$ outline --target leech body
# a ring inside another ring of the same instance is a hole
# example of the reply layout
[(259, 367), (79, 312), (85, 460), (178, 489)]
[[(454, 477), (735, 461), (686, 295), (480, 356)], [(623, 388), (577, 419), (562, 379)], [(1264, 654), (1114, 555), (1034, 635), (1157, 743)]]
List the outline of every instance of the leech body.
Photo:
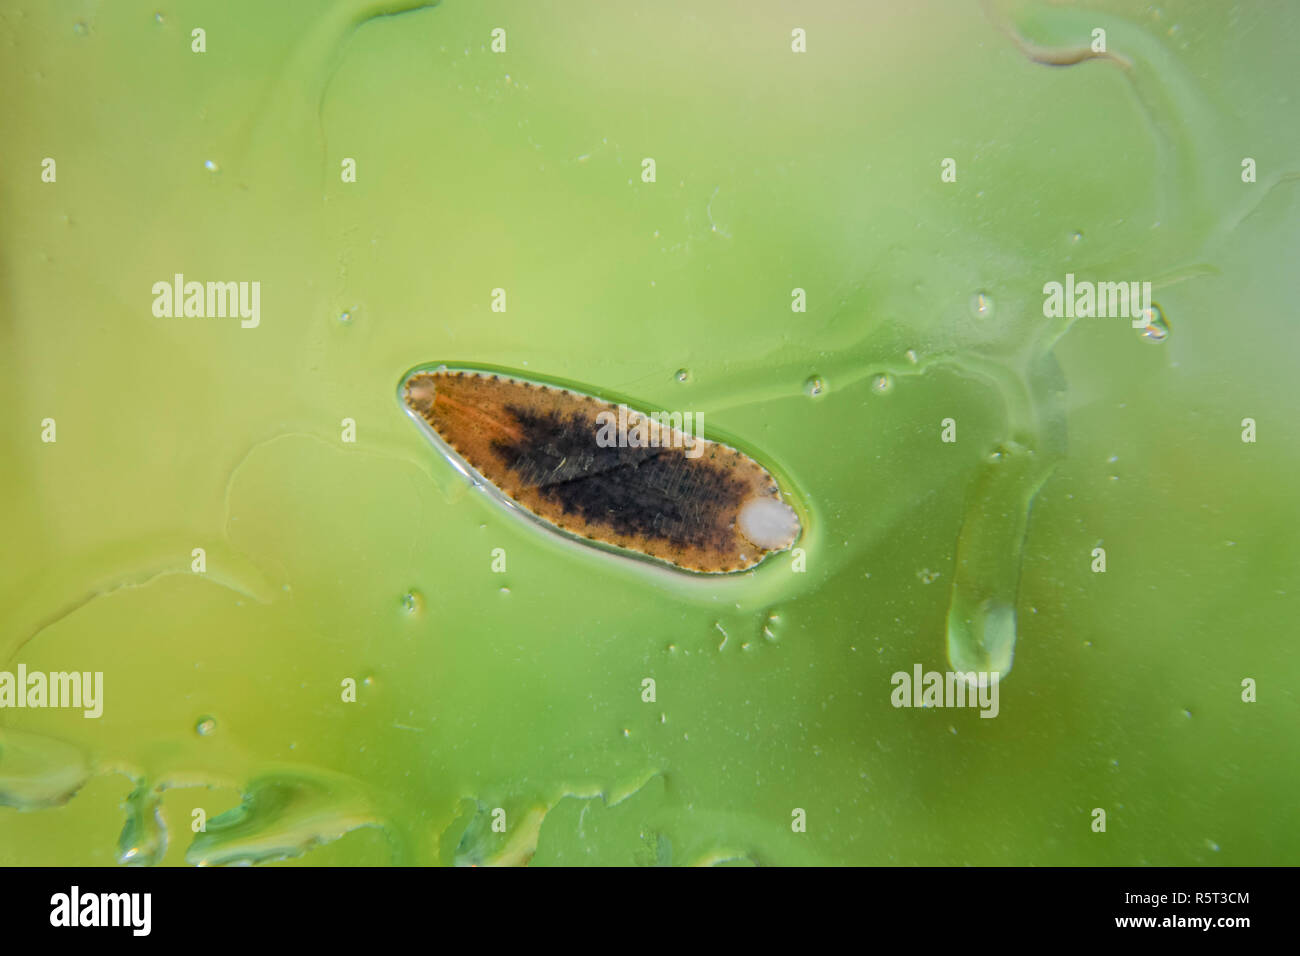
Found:
[[(753, 459), (729, 446), (658, 425), (641, 413), (581, 393), (488, 372), (439, 368), (410, 374), (401, 391), (406, 404), (461, 461), (510, 500), (552, 528), (576, 538), (645, 556), (689, 572), (726, 573), (752, 568), (770, 553), (790, 547), (800, 534), (800, 522), (770, 473)], [(620, 447), (608, 439), (616, 419), (641, 436), (652, 435), (658, 447)]]

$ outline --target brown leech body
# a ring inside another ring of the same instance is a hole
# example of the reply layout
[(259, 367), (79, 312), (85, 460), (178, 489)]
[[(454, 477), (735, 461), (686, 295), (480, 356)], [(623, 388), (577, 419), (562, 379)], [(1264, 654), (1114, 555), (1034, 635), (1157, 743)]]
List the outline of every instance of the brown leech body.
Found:
[[(733, 448), (667, 428), (655, 433), (659, 447), (621, 447), (609, 441), (609, 423), (620, 407), (580, 393), (485, 372), (440, 369), (412, 374), (405, 382), (403, 400), (460, 458), (509, 498), (545, 522), (577, 537), (636, 552), (690, 571), (705, 573), (737, 572), (757, 565), (768, 553), (789, 548), (801, 529), (794, 511), (782, 500), (776, 481), (759, 463)], [(646, 416), (625, 409), (629, 429)]]

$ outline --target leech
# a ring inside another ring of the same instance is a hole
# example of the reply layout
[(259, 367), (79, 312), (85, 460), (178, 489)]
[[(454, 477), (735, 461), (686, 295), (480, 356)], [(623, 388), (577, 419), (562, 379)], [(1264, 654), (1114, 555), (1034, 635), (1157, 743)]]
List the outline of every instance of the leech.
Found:
[[(410, 374), (401, 392), (408, 408), (459, 463), (546, 526), (579, 540), (644, 556), (690, 572), (715, 574), (751, 569), (771, 553), (788, 549), (800, 535), (801, 523), (771, 474), (753, 458), (727, 445), (694, 434), (674, 416), (670, 422), (567, 389), (476, 370), (442, 368)], [(616, 441), (614, 423), (623, 431)]]

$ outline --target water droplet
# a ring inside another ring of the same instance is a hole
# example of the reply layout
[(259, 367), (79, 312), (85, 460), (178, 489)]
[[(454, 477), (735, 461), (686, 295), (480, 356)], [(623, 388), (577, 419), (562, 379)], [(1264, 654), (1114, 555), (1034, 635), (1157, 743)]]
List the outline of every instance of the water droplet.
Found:
[(917, 572), (917, 577), (925, 584), (930, 584), (939, 579), (941, 573), (937, 571), (933, 571), (927, 568), (924, 568)]
[(0, 727), (0, 806), (14, 807), (22, 811), (62, 805), (74, 796), (90, 776), (89, 764), (79, 749), (54, 738)]
[(353, 318), (353, 311), (350, 309), (342, 311), (338, 317), (339, 321), (344, 324), (349, 324)]
[(948, 656), (953, 670), (964, 673), (972, 671), (983, 674), (997, 673), (1004, 676), (1011, 670), (1016, 636), (1015, 607), (994, 598), (987, 599), (972, 609), (965, 602), (965, 595), (955, 586), (948, 622)]
[(1208, 849), (1214, 852), (1219, 852), (1221, 848), (1219, 844), (1213, 840), (1207, 839), (1205, 842)]
[(196, 835), (185, 854), (186, 863), (199, 866), (263, 863), (298, 856), (315, 846), (331, 842), (360, 827), (384, 827), (359, 785), (342, 776), (288, 773), (254, 780), (243, 788), (244, 798), (241, 805), (209, 819), (206, 831)]
[(826, 390), (825, 382), (819, 377), (813, 376), (806, 380), (803, 387), (806, 394), (812, 397), (817, 397), (823, 394)]
[(213, 160), (210, 159), (205, 161), (203, 165), (206, 170), (210, 172), (218, 172), (219, 170), (218, 164)]
[(216, 726), (215, 718), (205, 715), (198, 720), (195, 726), (196, 733), (201, 736), (210, 736), (215, 732)]
[(1184, 717), (1190, 720), (1193, 716), (1192, 712), (1188, 709), (1184, 709), (1183, 712)]
[(770, 642), (774, 642), (779, 639), (782, 628), (782, 618), (779, 612), (774, 609), (768, 613), (764, 622), (760, 629), (763, 637)]
[(973, 296), (970, 303), (971, 313), (978, 318), (991, 318), (994, 312), (994, 304), (992, 299), (986, 292), (980, 291)]
[(412, 589), (401, 597), (401, 605), (404, 612), (409, 615), (415, 616), (422, 610), (424, 602), (421, 594), (416, 589)]
[(626, 738), (630, 738), (630, 729), (624, 728), (622, 731), (622, 735)]
[(878, 394), (888, 393), (893, 387), (893, 377), (887, 373), (882, 373), (873, 377), (871, 384), (872, 391)]
[(953, 671), (995, 673), (1005, 676), (1011, 671), (1016, 641), (1016, 603), (1029, 506), (1051, 467), (1051, 461), (1015, 440), (1001, 441), (1002, 460), (980, 464), (980, 475), (971, 491), (956, 548), (947, 625), (948, 659)]
[(502, 595), (506, 595), (508, 596), (511, 592), (509, 587), (503, 586), (498, 590)]
[(127, 812), (127, 818), (118, 840), (117, 859), (120, 864), (135, 866), (151, 866), (159, 864), (166, 853), (167, 843), (166, 829), (161, 816), (161, 794), (142, 783), (131, 794), (124, 805)]
[(917, 364), (919, 360), (917, 352), (913, 349), (909, 349), (904, 353), (909, 362), (913, 364)]
[(1147, 341), (1159, 343), (1164, 341), (1168, 336), (1171, 330), (1169, 323), (1160, 306), (1153, 302), (1143, 313), (1147, 325), (1140, 331), (1140, 335)]
[(1076, 244), (1080, 243), (1083, 238), (1083, 233), (1077, 230), (1071, 233), (1070, 238), (1071, 243)]
[(685, 382), (689, 381), (691, 376), (689, 370), (685, 368), (681, 368), (675, 373), (675, 377), (678, 382)]
[(77, 21), (74, 25), (73, 29), (75, 34), (78, 36), (86, 36), (89, 31), (87, 24), (83, 21)]
[(165, 23), (165, 18), (163, 13), (159, 12), (154, 14), (154, 21), (159, 24)]

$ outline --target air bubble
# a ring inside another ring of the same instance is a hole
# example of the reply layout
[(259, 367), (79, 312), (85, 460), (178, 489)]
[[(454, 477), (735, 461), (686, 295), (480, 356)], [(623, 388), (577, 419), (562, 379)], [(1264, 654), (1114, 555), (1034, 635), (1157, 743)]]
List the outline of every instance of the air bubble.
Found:
[(196, 733), (201, 736), (210, 736), (215, 732), (216, 726), (216, 719), (210, 716), (203, 716), (197, 722), (195, 728)]
[(401, 607), (405, 613), (412, 616), (416, 615), (422, 610), (424, 602), (421, 594), (413, 588), (401, 597)]
[(1071, 233), (1070, 238), (1071, 243), (1076, 244), (1080, 243), (1083, 238), (1083, 233), (1077, 230)]
[(917, 572), (917, 577), (925, 584), (930, 584), (939, 579), (941, 573), (937, 571), (933, 571), (927, 568), (924, 568)]
[(74, 25), (73, 29), (75, 34), (78, 36), (86, 36), (89, 32), (87, 24), (83, 21), (77, 21)]
[(1146, 322), (1146, 326), (1140, 332), (1142, 338), (1148, 341), (1158, 343), (1164, 341), (1170, 333), (1170, 326), (1160, 306), (1153, 302), (1148, 308), (1143, 311), (1142, 317)]
[(986, 292), (980, 291), (975, 294), (971, 299), (970, 306), (972, 314), (978, 318), (991, 318), (994, 312), (994, 304), (992, 299)]
[(349, 309), (340, 313), (338, 317), (339, 322), (345, 324), (350, 324), (353, 318), (353, 310)]
[(889, 393), (893, 386), (893, 377), (886, 373), (882, 373), (873, 377), (871, 384), (872, 391), (879, 394)]
[(686, 382), (690, 380), (691, 376), (689, 370), (685, 368), (681, 368), (675, 373), (675, 377), (678, 382)]
[(817, 397), (825, 393), (826, 389), (826, 384), (819, 376), (813, 376), (806, 380), (803, 387), (805, 393), (811, 397)]
[(213, 160), (210, 159), (205, 161), (203, 165), (205, 170), (215, 173), (215, 172), (219, 172), (219, 165)]

